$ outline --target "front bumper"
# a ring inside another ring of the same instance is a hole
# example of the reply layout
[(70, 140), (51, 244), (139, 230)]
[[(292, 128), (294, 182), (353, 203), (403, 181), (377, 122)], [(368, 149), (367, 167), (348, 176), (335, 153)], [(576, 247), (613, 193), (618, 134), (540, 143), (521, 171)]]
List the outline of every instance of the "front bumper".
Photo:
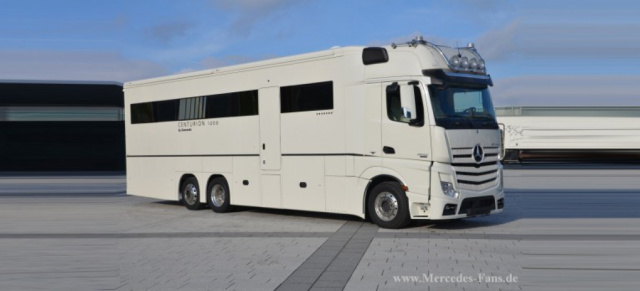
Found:
[(489, 195), (473, 197), (469, 197), (460, 199), (452, 199), (432, 198), (429, 204), (428, 218), (419, 216), (413, 219), (428, 219), (433, 220), (454, 219), (477, 216), (487, 215), (499, 213), (504, 210), (504, 191), (503, 191), (495, 195)]
[[(446, 176), (455, 177), (455, 170), (451, 165), (441, 164), (434, 164), (431, 178), (430, 197), (409, 193), (407, 195), (409, 199), (411, 218), (416, 219), (442, 220), (447, 219), (455, 219), (500, 213), (504, 210), (505, 194), (501, 184), (502, 180), (495, 186), (481, 191), (476, 191), (459, 189), (456, 184), (456, 189), (459, 194), (457, 198), (446, 196), (442, 191), (440, 184), (440, 172)], [(500, 168), (499, 179), (501, 179), (502, 169)]]

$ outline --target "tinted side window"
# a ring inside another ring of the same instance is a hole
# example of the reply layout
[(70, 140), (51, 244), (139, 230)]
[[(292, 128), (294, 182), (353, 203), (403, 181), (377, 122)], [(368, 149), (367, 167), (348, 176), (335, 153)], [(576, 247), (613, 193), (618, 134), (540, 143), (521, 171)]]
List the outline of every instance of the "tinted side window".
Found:
[(246, 92), (239, 92), (219, 95), (207, 96), (206, 105), (206, 112), (205, 114), (206, 118), (217, 118), (226, 117), (243, 116), (258, 115), (258, 95), (257, 91), (248, 91)]
[(154, 122), (173, 121), (177, 120), (178, 114), (179, 100), (169, 100), (165, 101), (155, 102), (153, 104)]
[(333, 82), (327, 82), (281, 87), (280, 91), (281, 95), (281, 113), (322, 110), (328, 110), (333, 109)]
[[(400, 92), (399, 88), (394, 88), (399, 86), (395, 83), (387, 87), (386, 94), (387, 114), (389, 119), (393, 121), (401, 122), (405, 123), (409, 123), (411, 121), (409, 119), (404, 117), (400, 99)], [(413, 86), (414, 90), (415, 97), (416, 111), (416, 121), (424, 121), (424, 108), (421, 95), (421, 92), (418, 86)]]
[(131, 122), (132, 124), (153, 122), (153, 106), (151, 102), (147, 103), (131, 104)]
[(131, 104), (131, 124), (172, 121), (202, 119), (207, 118), (215, 118), (258, 115), (258, 90), (196, 97), (161, 101)]

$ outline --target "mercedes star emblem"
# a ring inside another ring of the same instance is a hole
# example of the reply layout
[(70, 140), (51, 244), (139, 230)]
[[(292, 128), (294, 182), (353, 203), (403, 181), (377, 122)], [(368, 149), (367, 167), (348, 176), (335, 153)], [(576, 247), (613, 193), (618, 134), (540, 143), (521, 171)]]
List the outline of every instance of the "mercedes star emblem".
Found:
[(481, 145), (479, 144), (477, 144), (473, 149), (472, 153), (472, 157), (476, 163), (481, 163), (484, 159), (484, 151)]

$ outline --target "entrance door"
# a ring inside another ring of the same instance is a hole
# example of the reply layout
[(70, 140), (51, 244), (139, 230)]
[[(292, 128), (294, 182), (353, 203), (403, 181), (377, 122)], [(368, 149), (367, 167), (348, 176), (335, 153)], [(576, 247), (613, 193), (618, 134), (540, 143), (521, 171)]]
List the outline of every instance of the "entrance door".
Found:
[(259, 94), (260, 137), (260, 144), (261, 170), (279, 170), (281, 166), (280, 130), (280, 112), (279, 87), (268, 88), (260, 89)]
[(281, 163), (280, 126), (280, 91), (278, 87), (260, 89), (259, 94), (260, 137), (260, 153), (261, 175), (261, 199), (263, 207), (279, 208), (282, 206), (280, 173)]

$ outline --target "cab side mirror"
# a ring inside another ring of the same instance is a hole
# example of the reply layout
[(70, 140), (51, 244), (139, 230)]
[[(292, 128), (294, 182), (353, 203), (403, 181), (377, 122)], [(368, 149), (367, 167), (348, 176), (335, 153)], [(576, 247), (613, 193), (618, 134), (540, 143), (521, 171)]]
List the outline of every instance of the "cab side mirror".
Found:
[(411, 120), (416, 118), (416, 105), (415, 100), (414, 85), (400, 85), (400, 95), (401, 107), (403, 112), (403, 116), (408, 119)]

